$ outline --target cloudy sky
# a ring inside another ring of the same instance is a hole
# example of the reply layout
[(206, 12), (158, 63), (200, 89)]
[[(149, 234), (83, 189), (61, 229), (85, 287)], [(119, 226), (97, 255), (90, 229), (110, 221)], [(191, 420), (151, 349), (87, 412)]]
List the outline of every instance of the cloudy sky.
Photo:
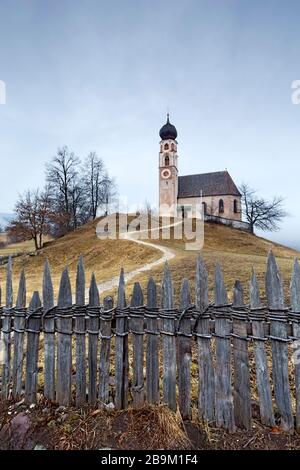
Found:
[(0, 0), (0, 79), (5, 81), (7, 89), (7, 105), (0, 105), (0, 157), (1, 161), (0, 212), (12, 212), (17, 193), (43, 184), (45, 162), (53, 156), (59, 146), (67, 145), (83, 158), (92, 149), (103, 157), (111, 174), (116, 177), (120, 192), (133, 204), (143, 203), (146, 198), (155, 204), (158, 193), (158, 132), (169, 108), (172, 121), (178, 129), (179, 155), (179, 170), (181, 175), (228, 169), (237, 183), (246, 182), (267, 198), (277, 195), (284, 196), (286, 208), (290, 214), (281, 231), (271, 237), (277, 240), (300, 248), (299, 157), (300, 131), (300, 106), (291, 102), (291, 83), (300, 78), (300, 33), (299, 28), (300, 4), (299, 0), (250, 0), (102, 0)]

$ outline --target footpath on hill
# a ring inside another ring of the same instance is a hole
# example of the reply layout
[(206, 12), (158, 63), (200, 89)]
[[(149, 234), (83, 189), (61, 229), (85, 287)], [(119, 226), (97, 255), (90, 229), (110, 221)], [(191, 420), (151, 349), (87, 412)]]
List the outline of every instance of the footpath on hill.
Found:
[[(159, 244), (155, 244), (145, 240), (141, 240), (138, 238), (142, 233), (149, 232), (147, 233), (165, 229), (168, 229), (182, 223), (181, 219), (180, 221), (175, 223), (171, 224), (165, 226), (147, 230), (135, 231), (123, 233), (120, 238), (122, 239), (159, 250), (163, 254), (160, 258), (152, 262), (143, 265), (125, 274), (125, 281), (128, 282), (141, 273), (152, 270), (154, 268), (172, 259), (176, 256), (176, 251)], [(119, 282), (119, 276), (115, 276), (108, 280), (98, 284), (99, 293), (102, 294), (113, 289), (117, 287)]]

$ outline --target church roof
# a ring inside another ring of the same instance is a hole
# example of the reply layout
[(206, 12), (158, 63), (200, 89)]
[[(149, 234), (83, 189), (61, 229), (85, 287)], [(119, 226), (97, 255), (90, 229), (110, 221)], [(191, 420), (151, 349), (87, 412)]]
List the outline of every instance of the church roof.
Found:
[(227, 171), (219, 171), (221, 172), (216, 172), (183, 176), (179, 176), (178, 181), (178, 198), (194, 197), (205, 196), (232, 195), (237, 196), (241, 196), (240, 192)]

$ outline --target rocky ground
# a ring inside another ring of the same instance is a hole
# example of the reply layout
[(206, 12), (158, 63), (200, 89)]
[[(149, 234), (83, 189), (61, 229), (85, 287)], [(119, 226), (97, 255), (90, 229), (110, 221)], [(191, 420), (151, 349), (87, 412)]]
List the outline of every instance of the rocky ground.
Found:
[(246, 432), (241, 430), (232, 434), (203, 425), (195, 418), (190, 422), (182, 422), (178, 413), (174, 413), (164, 406), (154, 407), (145, 407), (139, 410), (116, 411), (111, 407), (104, 410), (87, 407), (80, 409), (61, 407), (41, 399), (37, 405), (26, 405), (23, 400), (18, 402), (6, 401), (0, 401), (0, 450), (12, 449), (39, 450), (49, 449), (60, 450), (111, 449), (120, 449), (124, 450), (135, 449), (157, 450), (196, 449), (214, 450), (219, 449), (264, 449), (277, 450), (300, 449), (300, 438), (297, 434), (292, 435), (280, 432), (280, 428), (266, 429), (255, 420), (250, 431)]

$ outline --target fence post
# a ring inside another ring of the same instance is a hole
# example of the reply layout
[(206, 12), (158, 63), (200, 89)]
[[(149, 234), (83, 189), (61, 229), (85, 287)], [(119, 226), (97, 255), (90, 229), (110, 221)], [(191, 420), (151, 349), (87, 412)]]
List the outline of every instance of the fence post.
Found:
[(44, 396), (53, 402), (55, 399), (55, 321), (54, 298), (54, 294), (49, 263), (46, 258), (44, 269), (43, 280), (43, 314), (44, 336), (44, 349), (45, 353), (44, 370)]
[(245, 309), (243, 289), (240, 281), (236, 281), (234, 288), (233, 303), (233, 310), (232, 314), (233, 322), (233, 349), (234, 371), (234, 404), (235, 424), (240, 427), (247, 429), (251, 429), (251, 401), (250, 378), (249, 368), (248, 347), (248, 339), (247, 324), (248, 318)]
[(191, 419), (191, 372), (192, 352), (191, 343), (192, 339), (191, 316), (190, 312), (185, 311), (191, 307), (191, 299), (189, 283), (187, 279), (184, 278), (180, 294), (180, 309), (183, 310), (178, 323), (178, 378), (179, 400), (179, 409), (183, 420)]
[(259, 287), (255, 271), (253, 269), (250, 285), (250, 310), (249, 318), (252, 323), (252, 338), (254, 343), (254, 347), (256, 367), (256, 377), (259, 401), (261, 423), (271, 427), (275, 425), (275, 422), (272, 403), (272, 396), (270, 382), (270, 378), (265, 344), (264, 319), (265, 319), (264, 310), (261, 305), (259, 291)]
[(26, 369), (25, 388), (25, 397), (26, 403), (37, 403), (38, 367), (39, 340), (41, 324), (41, 302), (39, 293), (35, 291), (29, 306), (28, 313), (26, 321), (27, 341)]
[(57, 400), (60, 406), (69, 406), (71, 402), (71, 385), (72, 363), (72, 297), (70, 281), (67, 267), (62, 274), (60, 283), (58, 299), (57, 314), (57, 324), (58, 336), (57, 341), (58, 345), (57, 350)]
[(273, 253), (270, 251), (267, 264), (266, 281), (266, 291), (270, 312), (269, 316), (270, 320), (270, 335), (272, 350), (273, 375), (275, 398), (281, 417), (281, 427), (286, 431), (291, 431), (294, 427), (291, 405), (288, 367), (288, 348), (287, 331), (286, 327), (287, 323), (287, 319), (286, 310), (284, 306), (284, 299), (282, 279)]
[(216, 309), (215, 318), (216, 354), (216, 423), (218, 427), (223, 427), (231, 432), (235, 430), (233, 401), (231, 385), (231, 329), (229, 320), (226, 316), (228, 304), (227, 294), (220, 265), (217, 264), (215, 272), (215, 285), (214, 289), (215, 295), (215, 305)]
[(99, 293), (94, 273), (93, 272), (91, 279), (90, 287), (89, 292), (89, 305), (87, 311), (88, 316), (89, 320), (88, 335), (88, 356), (89, 378), (88, 396), (88, 400), (90, 404), (95, 404), (97, 400), (97, 369), (98, 343), (99, 331), (100, 309), (100, 304)]
[(24, 337), (25, 327), (26, 305), (26, 282), (25, 277), (24, 270), (22, 270), (20, 276), (19, 285), (14, 318), (14, 325), (13, 329), (14, 333), (14, 345), (13, 368), (13, 396), (16, 397), (20, 396), (22, 392), (22, 383), (23, 361)]
[(144, 296), (140, 285), (137, 281), (134, 285), (131, 302), (130, 317), (130, 329), (132, 333), (133, 347), (133, 381), (132, 386), (133, 404), (134, 408), (138, 408), (144, 405), (144, 377), (143, 373), (144, 359), (144, 310), (138, 307), (143, 307), (144, 301)]
[(109, 400), (109, 385), (110, 363), (110, 354), (112, 331), (111, 332), (112, 324), (112, 317), (113, 301), (112, 297), (108, 296), (104, 298), (103, 305), (103, 310), (100, 317), (100, 331), (101, 345), (100, 354), (99, 377), (99, 401), (101, 406), (108, 404)]
[(9, 389), (11, 369), (11, 331), (13, 300), (12, 273), (12, 261), (11, 257), (9, 257), (6, 274), (6, 304), (3, 310), (2, 332), (4, 352), (2, 374), (2, 379), (1, 394), (4, 399), (8, 398), (9, 393)]
[(86, 401), (86, 325), (85, 327), (86, 322), (85, 318), (86, 314), (85, 299), (85, 273), (82, 255), (80, 257), (77, 265), (76, 286), (76, 295), (75, 318), (75, 327), (76, 349), (76, 406), (82, 406)]
[(152, 277), (148, 280), (147, 289), (147, 311), (145, 315), (146, 321), (147, 342), (146, 359), (146, 392), (147, 402), (151, 404), (158, 404), (160, 400), (159, 387), (159, 368), (158, 345), (159, 338), (157, 306), (157, 298), (156, 285)]
[(295, 378), (296, 400), (296, 429), (299, 434), (300, 430), (300, 269), (299, 264), (297, 259), (295, 259), (294, 264), (292, 278), (291, 277), (290, 293), (292, 312), (290, 315), (292, 323), (293, 333), (294, 338), (299, 338), (294, 343), (294, 348)]
[(210, 318), (209, 314), (206, 311), (209, 305), (208, 292), (208, 277), (204, 262), (202, 258), (198, 256), (196, 270), (196, 308), (199, 312), (195, 327), (196, 331), (198, 350), (199, 383), (198, 398), (199, 417), (210, 422), (215, 421), (215, 379), (213, 362), (211, 345)]
[(116, 362), (115, 371), (116, 395), (115, 402), (116, 409), (122, 409), (127, 408), (128, 402), (128, 311), (126, 308), (124, 271), (122, 267), (120, 275), (118, 291), (118, 301), (116, 313), (116, 337), (115, 344), (116, 342), (115, 359)]
[(176, 315), (173, 310), (174, 306), (173, 301), (173, 288), (170, 270), (167, 261), (164, 267), (164, 271), (162, 285), (162, 309), (165, 310), (161, 313), (162, 327), (161, 333), (163, 336), (162, 342), (163, 350), (163, 392), (164, 402), (175, 412), (177, 407), (176, 402), (176, 339), (175, 335), (176, 331)]

